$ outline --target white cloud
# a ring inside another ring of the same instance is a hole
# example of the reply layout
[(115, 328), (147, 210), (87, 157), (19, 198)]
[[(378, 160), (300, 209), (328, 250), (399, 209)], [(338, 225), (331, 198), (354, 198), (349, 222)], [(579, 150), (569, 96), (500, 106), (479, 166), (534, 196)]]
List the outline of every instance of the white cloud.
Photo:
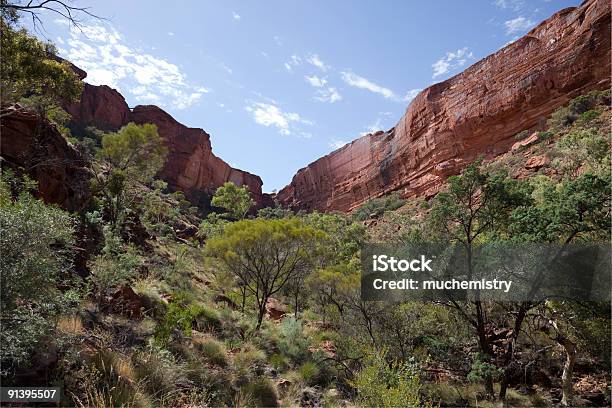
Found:
[(283, 45), (282, 40), (280, 36), (274, 36), (273, 39), (275, 43), (279, 46), (282, 46)]
[(241, 16), (237, 13), (236, 12), (232, 12), (232, 15), (233, 19), (237, 21), (241, 19)]
[(318, 68), (322, 71), (324, 72), (328, 70), (330, 68), (329, 65), (327, 65), (321, 60), (317, 54), (311, 54), (307, 57), (306, 61), (312, 65)]
[(315, 96), (315, 99), (322, 102), (326, 102), (333, 103), (342, 100), (342, 95), (338, 92), (336, 88), (332, 87), (329, 87), (325, 89), (321, 89), (317, 90), (317, 96)]
[(349, 143), (348, 141), (334, 139), (330, 141), (329, 146), (335, 150), (336, 150), (342, 147), (348, 143)]
[(222, 69), (226, 71), (228, 74), (232, 74), (233, 72), (232, 68), (225, 64), (221, 63), (220, 65)]
[(93, 25), (70, 29), (70, 38), (65, 39), (65, 45), (62, 49), (62, 56), (84, 70), (88, 73), (85, 81), (94, 85), (107, 85), (117, 89), (126, 88), (139, 102), (148, 102), (183, 109), (197, 102), (209, 90), (203, 87), (188, 83), (186, 76), (178, 66), (163, 59), (131, 47), (122, 38), (119, 32), (111, 26)]
[(502, 9), (512, 9), (516, 11), (519, 11), (525, 4), (524, 0), (495, 0), (493, 4), (498, 7)]
[(167, 34), (172, 37), (173, 35), (174, 37), (174, 33), (172, 32), (170, 30)]
[(302, 60), (299, 56), (295, 55), (292, 55), (289, 61), (284, 63), (284, 65), (287, 71), (292, 72), (294, 67), (296, 67), (302, 64)]
[(305, 76), (306, 81), (312, 86), (315, 87), (324, 87), (327, 82), (328, 81), (324, 78), (318, 77), (315, 75), (311, 76)]
[(403, 101), (408, 102), (415, 98), (422, 89), (418, 88), (420, 89), (415, 89), (409, 90), (406, 94), (403, 99)]
[(379, 112), (378, 116), (374, 122), (370, 124), (365, 127), (365, 131), (360, 134), (361, 136), (390, 128), (391, 127), (388, 123), (393, 114), (392, 112)]
[(276, 127), (281, 135), (289, 135), (297, 130), (299, 134), (305, 136), (309, 134), (299, 131), (294, 125), (302, 123), (300, 124), (312, 125), (313, 123), (300, 117), (298, 113), (284, 112), (274, 103), (266, 103), (259, 102), (255, 103), (252, 103), (245, 108), (251, 115), (256, 123), (266, 127)]
[(464, 66), (469, 59), (474, 59), (473, 52), (469, 51), (468, 47), (464, 47), (454, 52), (447, 52), (445, 57), (441, 58), (432, 65), (433, 70), (433, 74), (432, 76), (434, 79), (439, 76), (444, 75), (452, 69), (456, 69)]
[(535, 22), (522, 16), (520, 16), (514, 19), (506, 21), (504, 24), (506, 28), (506, 35), (510, 35), (521, 32), (527, 31), (532, 28), (535, 24)]
[(367, 90), (371, 92), (379, 94), (388, 99), (398, 99), (394, 92), (389, 89), (376, 84), (365, 78), (353, 73), (349, 71), (342, 71), (341, 74), (343, 81), (350, 86), (359, 88)]

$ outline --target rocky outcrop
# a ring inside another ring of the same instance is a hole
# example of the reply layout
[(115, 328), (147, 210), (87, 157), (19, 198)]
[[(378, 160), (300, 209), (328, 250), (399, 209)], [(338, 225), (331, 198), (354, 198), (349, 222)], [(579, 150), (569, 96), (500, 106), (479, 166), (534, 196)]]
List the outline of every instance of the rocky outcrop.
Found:
[(527, 35), (478, 62), (454, 77), (423, 90), (412, 102), (396, 126), (388, 131), (367, 135), (321, 158), (297, 172), (290, 184), (278, 193), (277, 198), (283, 205), (296, 209), (351, 210), (367, 200), (398, 190), (403, 197), (431, 196), (439, 190), (448, 176), (457, 174), (477, 157), (491, 158), (509, 150), (516, 141), (513, 137), (521, 131), (540, 127), (547, 116), (574, 97), (594, 89), (610, 88), (610, 3), (606, 0), (587, 0), (580, 7), (563, 9), (530, 31)]
[(66, 140), (55, 127), (35, 113), (25, 112), (11, 107), (3, 110), (0, 131), (0, 155), (3, 168), (9, 167), (17, 171), (24, 171), (38, 183), (38, 193), (45, 202), (59, 204), (62, 208), (72, 211), (78, 210), (87, 203), (89, 196), (89, 182), (91, 175), (86, 162), (78, 151), (68, 144)]
[(151, 123), (156, 125), (169, 150), (168, 158), (159, 176), (166, 181), (171, 189), (183, 191), (186, 197), (197, 204), (204, 202), (220, 186), (228, 181), (247, 186), (259, 207), (269, 205), (271, 201), (270, 197), (262, 192), (262, 181), (259, 176), (231, 167), (224, 161), (213, 154), (209, 135), (201, 128), (190, 128), (180, 123), (159, 107), (150, 105), (140, 106), (130, 109), (122, 95), (117, 91), (107, 86), (97, 86), (85, 84), (80, 102), (68, 105), (66, 109), (72, 116), (71, 128), (78, 130), (91, 126), (106, 131), (115, 131), (131, 121), (138, 124)]

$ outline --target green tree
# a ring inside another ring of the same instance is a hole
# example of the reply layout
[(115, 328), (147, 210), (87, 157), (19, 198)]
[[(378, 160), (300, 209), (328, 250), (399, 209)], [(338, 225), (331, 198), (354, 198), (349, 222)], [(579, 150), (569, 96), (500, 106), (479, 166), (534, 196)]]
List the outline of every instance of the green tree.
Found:
[(252, 199), (249, 191), (246, 186), (238, 186), (232, 182), (227, 182), (222, 186), (217, 189), (211, 201), (211, 205), (225, 209), (228, 215), (233, 218), (239, 220), (244, 218), (247, 214), (249, 210), (255, 203)]
[(136, 195), (135, 187), (139, 184), (145, 184), (151, 182), (155, 174), (163, 167), (168, 151), (157, 131), (157, 127), (153, 124), (137, 125), (133, 123), (129, 123), (117, 132), (105, 135), (102, 139), (102, 147), (98, 153), (98, 160), (94, 167), (94, 190), (102, 194), (109, 214), (111, 225), (115, 228), (127, 209), (131, 206)]
[[(49, 43), (42, 43), (24, 29), (15, 29), (5, 17), (3, 9), (3, 16), (0, 20), (0, 98), (3, 106), (18, 102), (21, 98), (36, 95), (43, 95), (54, 102), (79, 100), (82, 90), (82, 83), (78, 77), (71, 68), (68, 62), (58, 60), (55, 56), (57, 52), (54, 46)], [(12, 110), (2, 114), (10, 114)]]
[[(506, 229), (513, 210), (519, 206), (530, 203), (527, 187), (515, 180), (508, 179), (505, 172), (485, 172), (479, 160), (465, 169), (460, 176), (448, 177), (448, 191), (439, 193), (433, 201), (429, 220), (434, 230), (440, 232), (443, 240), (462, 245), (466, 252), (466, 266), (469, 279), (473, 272), (473, 246)], [(476, 333), (481, 354), (484, 362), (488, 363), (493, 354), (486, 332), (487, 322), (486, 306), (479, 298), (478, 291), (475, 300), (470, 304), (465, 304), (454, 301), (450, 302), (472, 326)], [(484, 379), (487, 395), (493, 396), (493, 378), (487, 375)]]
[(0, 317), (2, 322), (0, 357), (3, 363), (3, 370), (11, 365), (25, 362), (36, 343), (52, 331), (56, 317), (66, 312), (73, 302), (79, 299), (77, 290), (60, 291), (59, 286), (76, 288), (69, 271), (71, 266), (74, 225), (72, 217), (67, 213), (54, 206), (47, 205), (31, 196), (26, 190), (22, 190), (15, 199), (11, 191), (15, 183), (8, 183), (6, 170), (0, 183), (0, 286)]
[(323, 232), (307, 226), (297, 218), (276, 220), (244, 220), (232, 223), (225, 227), (223, 235), (209, 240), (207, 244), (207, 252), (217, 258), (225, 265), (228, 271), (234, 274), (245, 290), (255, 298), (257, 311), (257, 330), (260, 327), (266, 310), (266, 303), (270, 297), (281, 290), (294, 277), (312, 268), (313, 260), (317, 255), (321, 243), (325, 236)]

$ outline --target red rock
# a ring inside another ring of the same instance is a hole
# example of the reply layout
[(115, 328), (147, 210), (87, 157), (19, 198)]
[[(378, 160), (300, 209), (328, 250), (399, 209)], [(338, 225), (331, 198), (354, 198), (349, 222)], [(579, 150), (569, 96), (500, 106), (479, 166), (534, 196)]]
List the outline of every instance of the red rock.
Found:
[(2, 118), (0, 128), (0, 154), (3, 167), (7, 166), (17, 171), (23, 170), (38, 183), (38, 194), (45, 202), (59, 204), (62, 208), (72, 211), (80, 210), (90, 197), (89, 182), (91, 175), (86, 162), (78, 151), (72, 147), (53, 125), (35, 113), (16, 110), (13, 106), (2, 110)]
[(297, 172), (290, 184), (279, 192), (276, 198), (285, 206), (297, 209), (310, 209), (350, 211), (367, 200), (398, 190), (403, 197), (429, 197), (439, 190), (448, 176), (457, 174), (477, 157), (491, 158), (508, 151), (514, 143), (513, 136), (526, 129), (534, 129), (546, 117), (573, 98), (594, 89), (610, 88), (610, 3), (606, 0), (587, 0), (579, 7), (563, 9), (530, 31), (527, 35), (478, 62), (454, 77), (423, 90), (412, 102), (396, 126), (386, 132), (367, 135), (319, 159)]
[(529, 158), (525, 164), (525, 168), (528, 169), (538, 169), (547, 165), (550, 163), (550, 159), (546, 156), (534, 156)]
[(539, 132), (534, 132), (528, 137), (513, 144), (510, 150), (513, 151), (526, 147), (533, 144), (537, 142), (539, 138), (538, 133)]
[(259, 176), (231, 167), (224, 161), (213, 154), (209, 135), (201, 128), (190, 128), (178, 122), (169, 113), (154, 105), (136, 106), (131, 111), (121, 93), (105, 85), (99, 86), (85, 84), (80, 102), (64, 106), (72, 117), (71, 126), (78, 129), (94, 126), (105, 131), (115, 131), (131, 121), (139, 124), (154, 123), (169, 148), (169, 156), (159, 176), (166, 181), (171, 189), (183, 191), (188, 199), (197, 204), (203, 199), (203, 195), (210, 195), (220, 186), (229, 181), (248, 187), (259, 207), (273, 204), (270, 196), (262, 193), (262, 181)]
[(266, 312), (269, 317), (274, 320), (279, 320), (283, 318), (286, 314), (285, 309), (281, 302), (275, 298), (269, 298), (266, 304)]
[(136, 294), (130, 286), (124, 285), (114, 293), (112, 297), (112, 310), (118, 313), (124, 314), (130, 317), (139, 318), (141, 315), (143, 305), (140, 296)]
[(65, 106), (66, 111), (72, 116), (72, 125), (81, 128), (92, 126), (104, 131), (113, 131), (117, 130), (124, 125), (130, 122), (130, 110), (124, 98), (118, 91), (105, 85), (96, 86), (85, 83), (81, 97), (79, 102)]

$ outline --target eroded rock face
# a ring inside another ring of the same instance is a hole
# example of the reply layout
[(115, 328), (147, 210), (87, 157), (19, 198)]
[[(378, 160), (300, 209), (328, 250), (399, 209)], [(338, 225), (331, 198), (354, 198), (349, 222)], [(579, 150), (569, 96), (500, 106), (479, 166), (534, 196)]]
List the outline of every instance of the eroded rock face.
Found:
[(201, 128), (190, 128), (178, 122), (170, 115), (159, 107), (151, 105), (140, 106), (130, 109), (122, 95), (111, 87), (85, 84), (80, 102), (66, 106), (67, 111), (72, 115), (71, 127), (83, 129), (91, 125), (105, 131), (115, 131), (131, 121), (138, 124), (151, 123), (157, 125), (159, 133), (164, 139), (169, 150), (169, 154), (166, 164), (159, 174), (169, 185), (170, 189), (183, 191), (188, 199), (197, 204), (213, 193), (220, 186), (229, 181), (248, 187), (259, 208), (270, 204), (271, 198), (262, 192), (262, 181), (259, 176), (234, 168), (213, 154), (209, 135)]
[(369, 199), (400, 190), (402, 197), (431, 196), (439, 190), (448, 176), (455, 174), (479, 156), (491, 158), (509, 150), (516, 141), (513, 137), (522, 130), (541, 128), (546, 117), (573, 98), (594, 89), (610, 88), (610, 3), (606, 0), (588, 0), (579, 7), (563, 9), (543, 22), (523, 37), (473, 65), (458, 75), (423, 90), (412, 102), (396, 126), (388, 131), (367, 135), (319, 159), (297, 173), (290, 184), (278, 193), (277, 198), (283, 205), (296, 209), (312, 209), (349, 211)]
[(12, 108), (5, 108), (1, 114), (11, 113), (2, 117), (0, 129), (0, 150), (3, 167), (10, 167), (17, 171), (23, 170), (38, 183), (38, 193), (45, 202), (58, 204), (63, 208), (70, 211), (80, 210), (87, 203), (89, 196), (89, 181), (91, 174), (84, 159), (47, 120), (43, 120), (35, 113), (19, 111)]

